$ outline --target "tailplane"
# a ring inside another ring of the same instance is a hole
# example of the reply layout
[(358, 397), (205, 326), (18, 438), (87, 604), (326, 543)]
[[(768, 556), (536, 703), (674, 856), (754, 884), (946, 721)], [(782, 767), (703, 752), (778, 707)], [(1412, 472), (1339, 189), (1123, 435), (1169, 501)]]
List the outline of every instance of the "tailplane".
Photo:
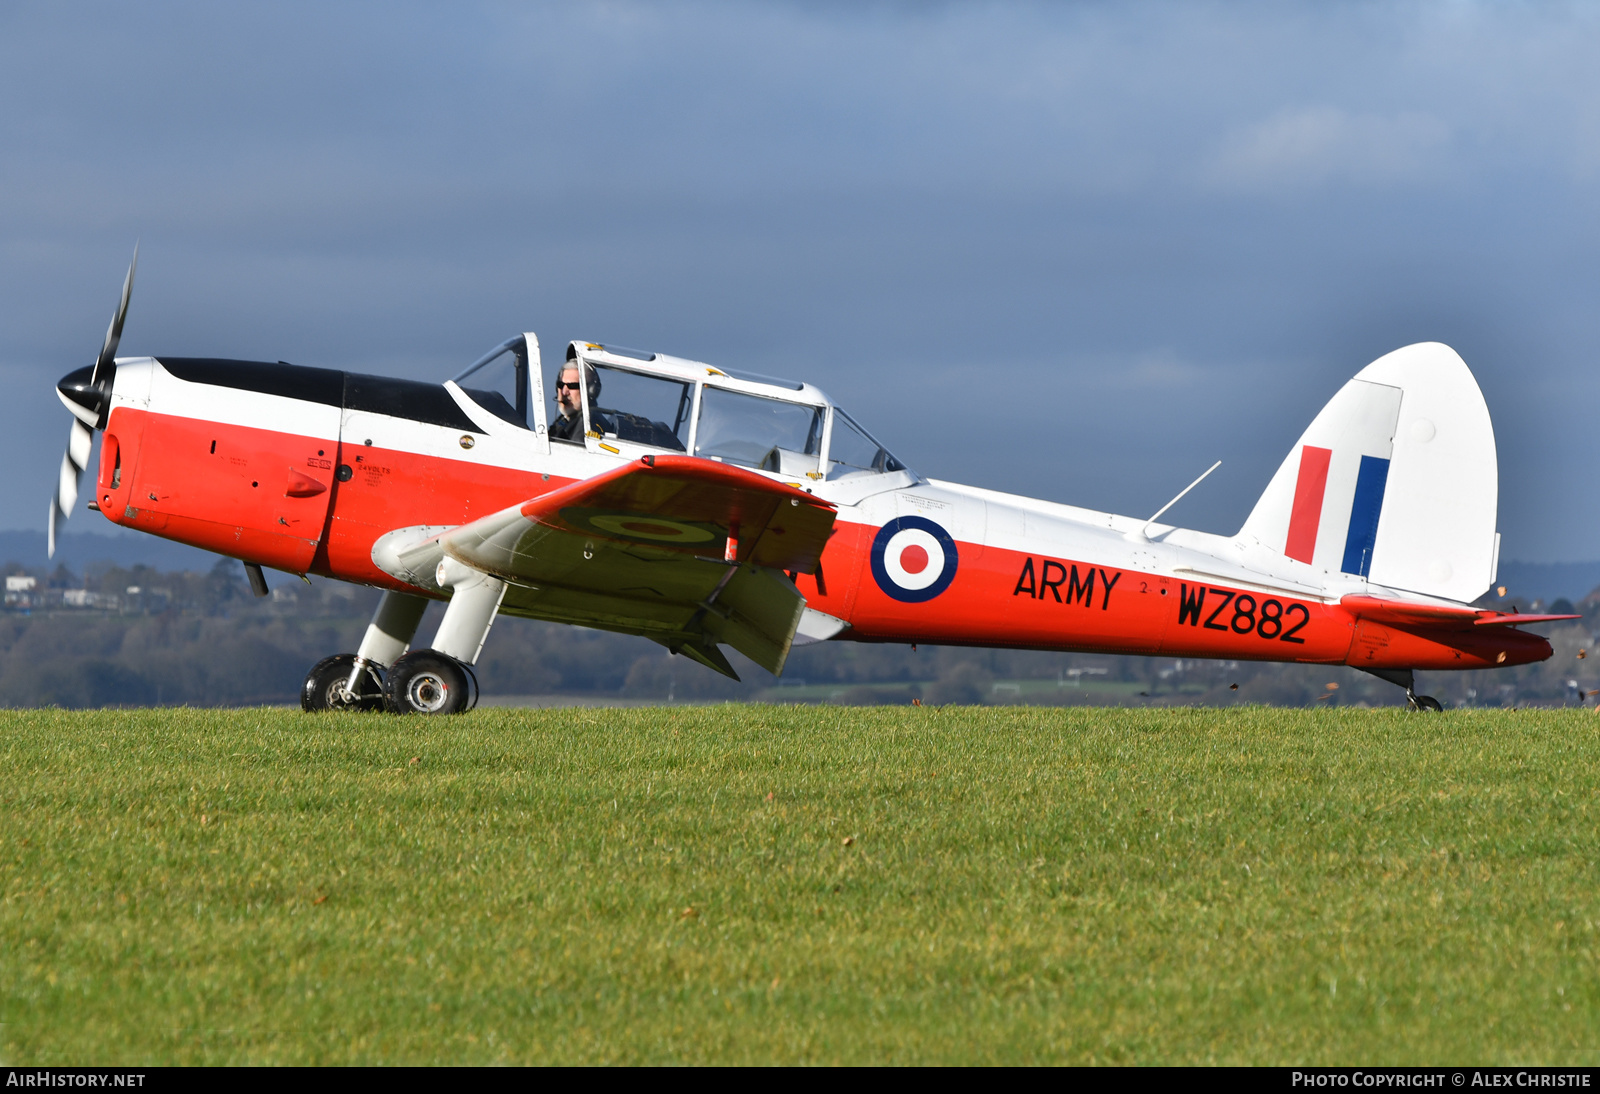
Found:
[(1476, 599), (1494, 580), (1498, 563), (1496, 450), (1491, 422), (1481, 391), (1464, 362), (1451, 348), (1438, 343), (1419, 343), (1387, 354), (1362, 370), (1322, 409), (1283, 462), (1239, 533), (1276, 552), (1329, 574), (1357, 576), (1377, 585), (1465, 602)]

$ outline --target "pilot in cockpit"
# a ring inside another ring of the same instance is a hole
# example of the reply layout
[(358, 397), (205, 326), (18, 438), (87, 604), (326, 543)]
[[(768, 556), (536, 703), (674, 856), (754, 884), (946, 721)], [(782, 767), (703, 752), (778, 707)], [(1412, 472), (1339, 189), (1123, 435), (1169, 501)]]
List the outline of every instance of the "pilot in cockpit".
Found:
[[(567, 362), (558, 375), (555, 397), (561, 417), (549, 427), (549, 436), (554, 439), (582, 443), (585, 433), (582, 414), (582, 400), (580, 394), (580, 371), (577, 363)], [(597, 407), (600, 390), (600, 380), (594, 369), (586, 366), (582, 369), (589, 388), (588, 394), (591, 407)], [(597, 419), (594, 429), (605, 432), (609, 426), (596, 409)]]

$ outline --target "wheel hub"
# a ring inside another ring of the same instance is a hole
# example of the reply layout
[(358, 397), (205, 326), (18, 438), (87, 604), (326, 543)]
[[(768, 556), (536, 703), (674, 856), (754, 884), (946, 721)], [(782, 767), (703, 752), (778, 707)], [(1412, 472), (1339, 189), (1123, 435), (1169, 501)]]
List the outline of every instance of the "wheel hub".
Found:
[(411, 706), (420, 712), (435, 713), (444, 707), (449, 698), (449, 686), (439, 675), (429, 672), (417, 674), (409, 683), (407, 689), (407, 698)]

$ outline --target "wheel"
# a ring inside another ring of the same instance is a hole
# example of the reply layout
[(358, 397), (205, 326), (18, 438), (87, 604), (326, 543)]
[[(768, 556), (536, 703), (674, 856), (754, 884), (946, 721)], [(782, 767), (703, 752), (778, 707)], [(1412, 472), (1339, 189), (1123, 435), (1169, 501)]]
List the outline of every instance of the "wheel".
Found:
[(409, 653), (400, 658), (389, 671), (385, 680), (386, 709), (396, 714), (456, 714), (468, 709), (472, 689), (464, 665), (452, 658), (433, 650), (422, 650)]
[(374, 666), (368, 664), (356, 696), (351, 696), (347, 689), (348, 681), (355, 664), (356, 655), (347, 653), (328, 657), (317, 663), (309, 672), (302, 686), (301, 702), (303, 710), (311, 713), (333, 710), (376, 711), (384, 708), (383, 682)]
[(1426, 695), (1414, 696), (1412, 703), (1414, 709), (1424, 712), (1441, 712), (1443, 708), (1441, 703), (1434, 697)]

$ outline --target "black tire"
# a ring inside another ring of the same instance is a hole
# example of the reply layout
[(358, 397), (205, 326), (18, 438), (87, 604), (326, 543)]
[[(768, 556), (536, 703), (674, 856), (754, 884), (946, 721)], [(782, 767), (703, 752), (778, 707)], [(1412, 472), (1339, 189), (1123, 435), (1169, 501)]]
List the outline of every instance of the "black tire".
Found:
[(307, 675), (302, 687), (301, 704), (304, 711), (314, 713), (333, 710), (372, 711), (382, 710), (385, 704), (382, 680), (374, 666), (368, 665), (358, 695), (351, 697), (345, 689), (357, 656), (347, 653), (327, 657), (317, 663)]
[(1434, 697), (1427, 695), (1418, 695), (1415, 700), (1417, 709), (1424, 712), (1443, 712), (1442, 704)]
[(473, 696), (468, 673), (459, 661), (433, 650), (418, 650), (401, 657), (388, 672), (385, 681), (386, 706), (391, 713), (402, 714), (444, 715), (460, 713), (467, 710)]

